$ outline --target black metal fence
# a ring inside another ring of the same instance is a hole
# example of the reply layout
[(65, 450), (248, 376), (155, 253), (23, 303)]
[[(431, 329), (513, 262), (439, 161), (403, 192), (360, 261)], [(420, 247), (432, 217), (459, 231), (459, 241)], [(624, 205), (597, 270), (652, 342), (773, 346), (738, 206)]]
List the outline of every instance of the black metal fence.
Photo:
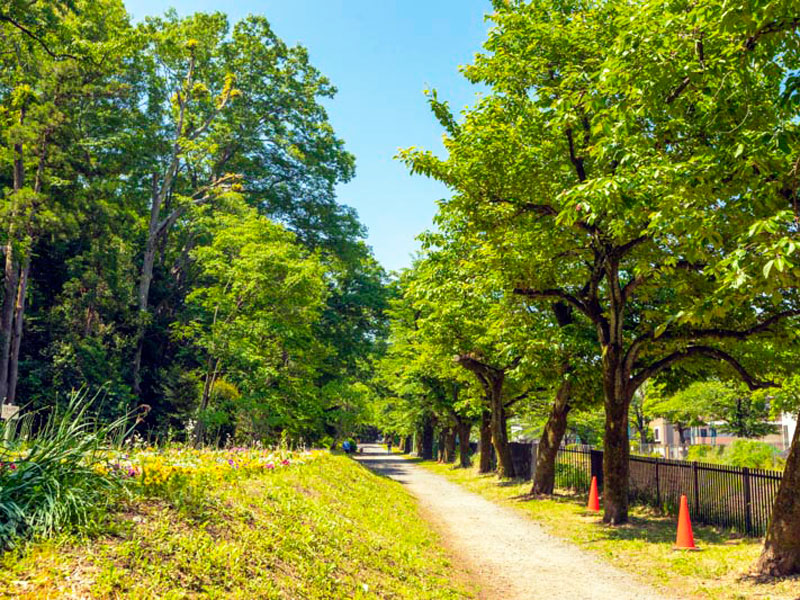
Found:
[[(677, 514), (681, 495), (687, 495), (693, 521), (733, 529), (750, 536), (761, 536), (765, 534), (782, 475), (779, 471), (733, 467), (677, 460), (632, 456), (630, 460), (629, 495), (631, 502), (653, 506), (670, 514)], [(592, 475), (598, 476), (598, 483), (602, 485), (602, 451), (588, 448), (560, 448), (556, 468), (556, 486), (583, 492), (588, 491)]]

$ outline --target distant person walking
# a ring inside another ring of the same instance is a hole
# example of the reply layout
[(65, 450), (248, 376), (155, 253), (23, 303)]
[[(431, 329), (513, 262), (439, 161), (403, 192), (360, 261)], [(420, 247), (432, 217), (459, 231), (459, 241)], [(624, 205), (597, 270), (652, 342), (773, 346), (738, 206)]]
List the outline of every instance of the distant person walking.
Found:
[(391, 454), (392, 450), (392, 439), (390, 436), (387, 441), (387, 453)]

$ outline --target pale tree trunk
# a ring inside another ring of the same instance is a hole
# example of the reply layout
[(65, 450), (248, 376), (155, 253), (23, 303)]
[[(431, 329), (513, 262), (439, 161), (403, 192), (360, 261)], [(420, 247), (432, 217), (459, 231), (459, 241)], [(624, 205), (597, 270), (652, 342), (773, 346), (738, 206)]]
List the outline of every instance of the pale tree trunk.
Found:
[(139, 397), (141, 393), (141, 368), (143, 348), (149, 309), (149, 292), (152, 281), (156, 250), (160, 236), (166, 232), (166, 228), (159, 218), (165, 200), (171, 192), (174, 179), (177, 173), (182, 152), (180, 141), (184, 134), (184, 123), (189, 94), (193, 84), (195, 57), (192, 53), (182, 91), (177, 94), (179, 110), (170, 159), (160, 186), (158, 176), (155, 172), (152, 177), (151, 210), (138, 290), (138, 307), (135, 356), (134, 356), (132, 377), (134, 394)]
[(441, 429), (438, 434), (437, 441), (437, 462), (441, 463), (444, 462), (445, 449), (445, 445), (446, 429)]
[(773, 576), (782, 577), (800, 574), (800, 492), (800, 425), (795, 431), (780, 486), (773, 505), (772, 517), (768, 529), (763, 550), (756, 566), (757, 572), (762, 576)]
[(19, 274), (13, 318), (13, 333), (8, 370), (7, 402), (12, 405), (16, 399), (16, 392), (19, 370), (19, 359), (23, 334), (24, 320), (28, 283), (34, 243), (34, 219), (40, 202), (39, 198), (43, 184), (47, 144), (47, 133), (41, 143), (40, 154), (33, 188), (34, 199), (28, 219), (28, 227), (23, 265)]
[(534, 475), (534, 479), (531, 493), (538, 495), (552, 495), (555, 488), (556, 461), (559, 447), (563, 439), (567, 426), (567, 417), (571, 408), (569, 403), (571, 386), (567, 380), (560, 386), (538, 445)]
[(196, 446), (202, 445), (205, 432), (205, 427), (200, 417), (201, 413), (206, 410), (208, 406), (216, 379), (217, 379), (220, 360), (214, 361), (210, 355), (207, 362), (207, 369), (201, 401), (198, 411), (198, 419), (195, 426), (195, 438), (194, 442)]
[(23, 333), (24, 316), (26, 301), (27, 288), (31, 259), (29, 250), (25, 258), (20, 278), (16, 303), (14, 319), (14, 328), (10, 359), (7, 401), (10, 404), (14, 404), (16, 397), (16, 391), (18, 379), (20, 350)]

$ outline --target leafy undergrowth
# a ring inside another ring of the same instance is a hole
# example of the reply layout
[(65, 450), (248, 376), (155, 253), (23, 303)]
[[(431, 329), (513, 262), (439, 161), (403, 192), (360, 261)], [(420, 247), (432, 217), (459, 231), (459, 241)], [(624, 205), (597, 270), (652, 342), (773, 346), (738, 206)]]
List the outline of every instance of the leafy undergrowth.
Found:
[(204, 478), (181, 487), (182, 495), (169, 494), (133, 500), (124, 510), (112, 515), (106, 534), (85, 539), (63, 538), (29, 544), (3, 557), (0, 578), (0, 597), (31, 598), (246, 598), (337, 599), (341, 598), (450, 599), (469, 597), (452, 579), (452, 570), (428, 527), (418, 518), (414, 502), (398, 483), (376, 476), (345, 456), (322, 454), (302, 465), (234, 478)]
[(526, 499), (531, 483), (518, 480), (499, 480), (495, 475), (480, 475), (476, 469), (458, 469), (451, 466), (413, 459), (421, 465), (487, 498), (514, 507), (541, 523), (552, 535), (568, 539), (605, 559), (614, 566), (631, 571), (647, 582), (667, 593), (668, 597), (722, 600), (794, 600), (800, 597), (800, 577), (759, 584), (746, 575), (760, 554), (763, 540), (742, 538), (732, 533), (709, 527), (694, 526), (695, 543), (702, 549), (698, 552), (675, 551), (676, 519), (658, 515), (646, 508), (632, 507), (630, 524), (622, 527), (610, 527), (602, 524), (600, 517), (585, 510), (586, 497), (563, 492), (551, 499)]

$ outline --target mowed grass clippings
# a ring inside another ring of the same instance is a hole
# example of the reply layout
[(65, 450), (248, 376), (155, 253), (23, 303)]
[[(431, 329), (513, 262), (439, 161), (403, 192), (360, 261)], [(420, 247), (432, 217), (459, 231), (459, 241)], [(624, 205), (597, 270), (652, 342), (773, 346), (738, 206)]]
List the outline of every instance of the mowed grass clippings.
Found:
[(453, 481), (491, 500), (514, 507), (543, 525), (550, 534), (569, 540), (605, 559), (610, 564), (633, 573), (641, 580), (661, 590), (668, 597), (716, 600), (800, 600), (800, 581), (798, 577), (764, 583), (757, 582), (747, 575), (762, 551), (763, 539), (745, 538), (735, 533), (711, 527), (693, 525), (695, 542), (702, 549), (698, 552), (674, 551), (677, 522), (675, 518), (662, 516), (647, 508), (631, 506), (631, 524), (620, 527), (610, 527), (602, 524), (601, 517), (586, 510), (586, 496), (572, 494), (561, 489), (553, 499), (528, 499), (531, 482), (516, 480), (499, 480), (496, 476), (479, 474), (476, 468), (463, 469), (428, 461), (413, 460), (420, 465)]
[(63, 598), (125, 598), (358, 599), (458, 599), (471, 596), (454, 578), (453, 571), (434, 534), (418, 516), (414, 501), (399, 484), (372, 473), (345, 456), (326, 455), (298, 467), (242, 479), (214, 481), (204, 492), (204, 506), (182, 511), (163, 500), (151, 499), (134, 502), (126, 511), (117, 514), (108, 534), (89, 540), (62, 539), (33, 544), (3, 557), (0, 596), (30, 599)]

